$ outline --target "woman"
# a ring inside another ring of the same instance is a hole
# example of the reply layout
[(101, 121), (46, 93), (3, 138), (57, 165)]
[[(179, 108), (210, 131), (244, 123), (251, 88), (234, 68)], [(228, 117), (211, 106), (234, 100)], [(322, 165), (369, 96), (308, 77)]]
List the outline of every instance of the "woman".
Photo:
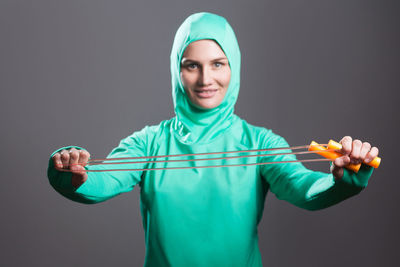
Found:
[[(262, 266), (261, 257), (258, 247), (257, 226), (262, 216), (266, 194), (269, 189), (279, 197), (302, 208), (313, 210), (328, 207), (358, 193), (365, 187), (373, 169), (364, 165), (357, 174), (342, 168), (351, 162), (368, 162), (378, 155), (378, 150), (367, 143), (345, 137), (341, 140), (344, 156), (335, 160), (330, 174), (308, 170), (300, 163), (223, 168), (171, 170), (163, 171), (85, 173), (84, 168), (76, 163), (86, 164), (90, 153), (78, 147), (67, 147), (54, 152), (50, 160), (48, 174), (52, 186), (65, 197), (81, 203), (97, 203), (131, 190), (138, 184), (141, 188), (141, 207), (146, 246), (145, 266)], [(155, 126), (146, 127), (121, 141), (120, 145), (110, 153), (109, 158), (197, 153), (221, 151), (231, 151), (266, 148), (289, 147), (283, 138), (264, 128), (252, 126), (233, 113), (239, 90), (240, 80), (240, 51), (233, 30), (224, 18), (210, 13), (196, 13), (187, 18), (177, 31), (171, 54), (171, 70), (174, 105), (176, 116)], [(260, 158), (257, 161), (274, 161), (295, 160), (293, 154)], [(170, 166), (165, 163), (135, 164), (135, 168), (146, 168)], [(205, 162), (188, 162), (191, 166), (210, 165)], [(235, 159), (228, 164), (243, 164), (243, 159)], [(214, 160), (213, 164), (224, 164), (224, 160)], [(72, 173), (61, 172), (56, 169), (70, 169)]]

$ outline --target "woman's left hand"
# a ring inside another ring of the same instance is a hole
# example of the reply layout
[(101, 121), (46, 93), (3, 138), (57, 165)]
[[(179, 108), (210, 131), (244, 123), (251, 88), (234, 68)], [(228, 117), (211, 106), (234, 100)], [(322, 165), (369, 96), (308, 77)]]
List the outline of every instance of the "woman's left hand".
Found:
[(377, 147), (373, 147), (367, 142), (362, 142), (357, 139), (353, 140), (351, 136), (346, 136), (341, 139), (340, 143), (342, 146), (342, 150), (338, 151), (344, 155), (335, 159), (331, 167), (331, 171), (333, 175), (334, 175), (336, 179), (341, 179), (343, 176), (343, 167), (351, 163), (354, 164), (363, 163), (367, 163), (371, 162), (374, 158), (378, 156), (379, 151)]

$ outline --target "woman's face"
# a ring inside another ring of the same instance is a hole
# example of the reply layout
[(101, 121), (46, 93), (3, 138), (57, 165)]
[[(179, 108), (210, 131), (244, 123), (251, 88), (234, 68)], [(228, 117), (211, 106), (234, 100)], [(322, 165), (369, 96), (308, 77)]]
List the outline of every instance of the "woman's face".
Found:
[(190, 43), (187, 47), (184, 52), (181, 63), (181, 80), (188, 96), (192, 104), (200, 108), (209, 109), (219, 106), (224, 98), (230, 82), (231, 72), (228, 60), (221, 48), (214, 40), (200, 40)]

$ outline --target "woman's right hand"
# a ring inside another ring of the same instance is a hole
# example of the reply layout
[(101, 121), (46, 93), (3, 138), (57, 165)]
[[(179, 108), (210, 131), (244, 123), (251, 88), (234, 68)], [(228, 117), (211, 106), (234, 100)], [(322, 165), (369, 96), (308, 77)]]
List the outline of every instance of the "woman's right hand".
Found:
[(84, 167), (87, 163), (90, 157), (90, 153), (85, 150), (79, 150), (72, 148), (67, 150), (63, 150), (54, 154), (52, 158), (55, 168), (58, 170), (66, 169), (71, 171), (72, 175), (71, 182), (73, 187), (77, 188), (83, 184), (87, 180), (88, 176), (86, 172)]

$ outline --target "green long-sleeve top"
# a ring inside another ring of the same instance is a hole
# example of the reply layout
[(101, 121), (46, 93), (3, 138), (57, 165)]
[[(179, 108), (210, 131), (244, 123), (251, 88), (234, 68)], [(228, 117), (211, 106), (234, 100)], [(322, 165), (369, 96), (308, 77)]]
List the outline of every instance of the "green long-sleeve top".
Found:
[[(292, 163), (234, 167), (181, 169), (182, 170), (146, 171), (89, 172), (87, 181), (76, 189), (71, 186), (71, 174), (55, 170), (50, 159), (48, 174), (51, 185), (60, 193), (71, 200), (83, 203), (97, 203), (133, 189), (136, 185), (140, 186), (141, 209), (146, 246), (145, 267), (156, 266), (202, 266), (206, 267), (221, 266), (262, 266), (258, 245), (257, 226), (262, 216), (266, 194), (270, 190), (279, 198), (290, 202), (299, 207), (312, 210), (328, 207), (358, 193), (365, 187), (372, 172), (372, 168), (363, 166), (357, 174), (345, 170), (343, 178), (337, 181), (329, 174), (308, 170), (300, 163)], [(264, 128), (252, 126), (234, 114), (234, 106), (238, 96), (240, 84), (240, 50), (232, 28), (224, 18), (210, 13), (197, 13), (188, 17), (177, 31), (171, 53), (171, 75), (174, 109), (176, 116), (155, 126), (146, 127), (121, 141), (119, 146), (112, 151), (108, 157), (113, 158), (184, 154), (284, 147), (289, 147), (283, 138)], [(214, 40), (223, 50), (228, 59), (231, 72), (230, 82), (225, 97), (218, 107), (205, 110), (192, 105), (186, 94), (180, 78), (180, 64), (184, 50), (192, 42), (204, 39)], [(294, 160), (295, 155), (280, 155), (280, 156), (189, 162), (135, 164), (125, 168), (149, 168), (158, 167), (219, 165)], [(106, 167), (94, 165), (86, 168), (94, 169)], [(109, 165), (105, 168), (121, 168), (121, 166)]]
[[(88, 180), (76, 190), (71, 186), (71, 174), (56, 171), (50, 162), (48, 176), (53, 187), (64, 196), (74, 201), (85, 203), (97, 203), (133, 189), (136, 184), (140, 186), (141, 209), (146, 247), (145, 266), (262, 266), (258, 245), (257, 226), (262, 216), (266, 195), (269, 189), (280, 199), (284, 199), (302, 208), (313, 210), (327, 207), (358, 193), (365, 187), (373, 169), (363, 166), (358, 174), (347, 171), (339, 182), (330, 174), (308, 170), (300, 163), (273, 164), (269, 165), (219, 168), (172, 170), (164, 171), (88, 173)], [(266, 129), (253, 126), (235, 116), (233, 123), (226, 133), (208, 144), (189, 145), (180, 143), (170, 131), (175, 119), (163, 122), (157, 126), (147, 127), (122, 140), (119, 146), (110, 153), (108, 158), (112, 158), (214, 152), (219, 148), (230, 151), (264, 148), (288, 147), (283, 138)], [(282, 161), (295, 159), (294, 154), (254, 159), (215, 160), (212, 164), (235, 164), (265, 161)], [(207, 162), (164, 163), (136, 164), (135, 168), (147, 168), (172, 166), (211, 165)], [(87, 168), (92, 169), (105, 167), (93, 166)]]

